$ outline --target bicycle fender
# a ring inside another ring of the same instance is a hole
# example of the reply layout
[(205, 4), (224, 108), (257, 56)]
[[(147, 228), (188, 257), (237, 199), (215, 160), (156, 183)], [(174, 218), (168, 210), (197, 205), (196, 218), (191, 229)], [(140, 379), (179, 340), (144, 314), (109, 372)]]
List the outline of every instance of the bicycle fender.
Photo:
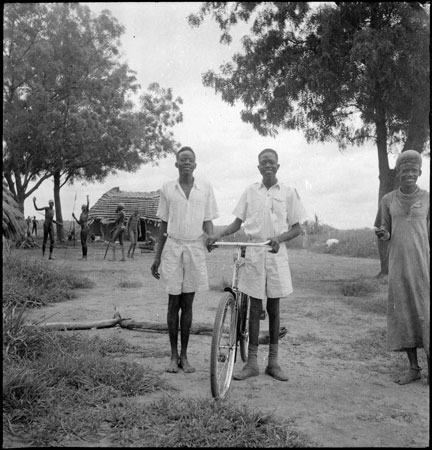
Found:
[(232, 288), (230, 287), (225, 287), (224, 290), (225, 292), (229, 292), (235, 296), (235, 294)]

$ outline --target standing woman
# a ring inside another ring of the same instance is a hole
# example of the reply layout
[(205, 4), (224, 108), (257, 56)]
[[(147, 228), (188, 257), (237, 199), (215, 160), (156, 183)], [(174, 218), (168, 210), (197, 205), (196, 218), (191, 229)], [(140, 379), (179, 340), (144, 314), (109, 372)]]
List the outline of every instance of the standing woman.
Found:
[(87, 203), (82, 205), (81, 209), (82, 209), (79, 220), (76, 217), (73, 212), (72, 215), (76, 222), (80, 225), (81, 229), (80, 235), (82, 250), (82, 256), (81, 260), (87, 260), (87, 240), (89, 229), (88, 223), (89, 205), (89, 195), (86, 195)]
[(428, 365), (428, 384), (429, 381), (430, 288), (430, 201), (428, 192), (419, 188), (416, 182), (421, 173), (422, 159), (419, 152), (412, 150), (406, 150), (399, 155), (396, 162), (396, 169), (400, 184), (400, 188), (387, 194), (382, 198), (379, 209), (380, 227), (375, 230), (377, 237), (390, 243), (389, 261), (387, 323), (387, 339), (388, 351), (406, 351), (410, 368), (404, 375), (394, 381), (402, 385), (421, 379), (421, 375), (417, 357), (417, 348), (425, 348)]

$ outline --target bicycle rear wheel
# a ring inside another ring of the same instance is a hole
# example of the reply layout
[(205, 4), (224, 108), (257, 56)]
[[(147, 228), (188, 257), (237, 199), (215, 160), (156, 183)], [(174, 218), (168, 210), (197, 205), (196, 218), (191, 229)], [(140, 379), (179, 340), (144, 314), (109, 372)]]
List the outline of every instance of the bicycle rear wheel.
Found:
[(243, 362), (247, 362), (248, 356), (249, 330), (249, 305), (250, 303), (249, 296), (241, 292), (240, 297), (239, 313), (238, 326), (238, 330), (237, 337), (239, 342), (240, 352), (241, 358)]
[(216, 399), (223, 399), (227, 394), (230, 387), (234, 365), (236, 349), (237, 313), (235, 306), (235, 299), (232, 293), (228, 292), (222, 296), (219, 304), (215, 319), (212, 337), (210, 363), (210, 379), (212, 396)]

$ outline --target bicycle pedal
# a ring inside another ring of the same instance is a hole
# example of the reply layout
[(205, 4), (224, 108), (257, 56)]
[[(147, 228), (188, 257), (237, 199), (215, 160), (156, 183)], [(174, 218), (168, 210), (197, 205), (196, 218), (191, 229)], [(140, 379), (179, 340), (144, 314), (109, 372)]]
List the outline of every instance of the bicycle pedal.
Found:
[(260, 320), (265, 320), (266, 318), (266, 311), (264, 310), (262, 310), (260, 316)]

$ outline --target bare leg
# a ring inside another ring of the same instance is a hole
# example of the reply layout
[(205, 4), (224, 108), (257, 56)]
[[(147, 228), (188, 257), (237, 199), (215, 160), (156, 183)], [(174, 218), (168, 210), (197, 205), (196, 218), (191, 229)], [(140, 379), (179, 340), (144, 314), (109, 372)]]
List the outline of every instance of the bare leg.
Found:
[(125, 261), (125, 255), (124, 244), (120, 244), (122, 255), (121, 261)]
[(418, 364), (417, 352), (417, 348), (406, 348), (407, 355), (409, 360), (410, 368), (407, 373), (394, 381), (401, 385), (407, 384), (420, 379), (422, 374), (420, 373), (421, 369)]
[(180, 295), (173, 295), (169, 294), (169, 299), (167, 317), (167, 321), (169, 337), (171, 349), (171, 357), (170, 364), (166, 367), (165, 371), (172, 373), (177, 373), (178, 369), (179, 357), (177, 345), (178, 341), (179, 316), (180, 302)]
[(180, 319), (181, 331), (181, 345), (180, 362), (180, 366), (185, 373), (191, 373), (195, 372), (195, 368), (190, 365), (187, 358), (187, 351), (190, 334), (190, 329), (192, 324), (193, 312), (193, 302), (195, 293), (182, 293), (180, 297), (180, 301), (181, 315)]

